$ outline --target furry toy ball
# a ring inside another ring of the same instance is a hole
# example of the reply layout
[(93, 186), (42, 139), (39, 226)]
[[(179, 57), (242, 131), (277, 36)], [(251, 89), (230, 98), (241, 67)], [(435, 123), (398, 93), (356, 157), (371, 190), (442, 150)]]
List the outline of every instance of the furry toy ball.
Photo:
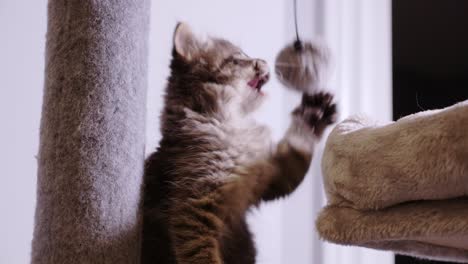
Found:
[(303, 42), (298, 39), (296, 41), (282, 49), (276, 58), (275, 67), (275, 72), (280, 82), (287, 87), (308, 94), (313, 94), (318, 90), (323, 88), (323, 84), (328, 75), (329, 61), (328, 51), (322, 46), (316, 43), (308, 42)]

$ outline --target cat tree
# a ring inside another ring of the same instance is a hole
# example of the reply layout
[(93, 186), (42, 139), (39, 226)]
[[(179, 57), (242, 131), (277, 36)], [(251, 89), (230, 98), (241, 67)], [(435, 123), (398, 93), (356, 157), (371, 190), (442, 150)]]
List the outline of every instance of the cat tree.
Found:
[(140, 227), (139, 207), (143, 168), (144, 154), (148, 35), (150, 0), (103, 0), (99, 1), (85, 0), (50, 0), (48, 6), (48, 26), (46, 50), (46, 73), (38, 162), (37, 203), (32, 251), (32, 264), (47, 263), (123, 263), (138, 263)]

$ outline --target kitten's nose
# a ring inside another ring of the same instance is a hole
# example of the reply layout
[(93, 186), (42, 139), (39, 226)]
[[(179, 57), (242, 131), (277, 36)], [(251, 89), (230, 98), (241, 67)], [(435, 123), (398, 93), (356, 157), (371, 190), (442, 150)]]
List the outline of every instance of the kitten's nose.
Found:
[(254, 64), (254, 68), (256, 72), (260, 75), (267, 75), (269, 72), (268, 66), (266, 61), (261, 59), (255, 59)]

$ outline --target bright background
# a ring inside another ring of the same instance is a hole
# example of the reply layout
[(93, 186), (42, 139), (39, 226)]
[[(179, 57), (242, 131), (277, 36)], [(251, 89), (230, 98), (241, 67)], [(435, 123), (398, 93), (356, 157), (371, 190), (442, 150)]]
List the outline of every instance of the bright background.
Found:
[[(0, 264), (29, 263), (35, 203), (36, 163), (44, 72), (44, 55), (46, 24), (46, 0), (0, 0), (0, 75), (2, 82), (0, 93), (0, 116), (3, 123), (0, 140), (0, 158), (2, 171), (0, 182)], [(329, 89), (337, 94), (342, 118), (354, 113), (365, 113), (376, 119), (391, 120), (391, 57), (390, 0), (307, 0), (298, 0), (301, 32), (305, 38), (320, 39), (329, 44), (334, 60), (334, 73)], [(152, 3), (147, 114), (147, 153), (153, 151), (160, 138), (158, 121), (162, 103), (161, 96), (168, 73), (168, 65), (170, 57), (172, 32), (177, 21), (186, 21), (197, 31), (226, 38), (241, 46), (248, 55), (265, 59), (272, 65), (277, 52), (293, 38), (292, 0), (200, 0), (196, 1), (180, 0), (154, 0)], [(314, 220), (320, 208), (325, 202), (321, 186), (320, 161), (321, 144), (318, 148), (310, 173), (297, 191), (288, 199), (264, 205), (253, 211), (249, 218), (258, 247), (258, 263), (270, 264), (291, 263), (299, 264), (320, 263), (354, 264), (379, 263), (394, 263), (391, 254), (368, 250), (335, 246), (319, 241), (314, 229)], [(275, 140), (279, 139), (289, 123), (288, 113), (299, 101), (299, 96), (282, 88), (274, 78), (265, 88), (269, 98), (257, 115), (260, 120), (271, 126)]]

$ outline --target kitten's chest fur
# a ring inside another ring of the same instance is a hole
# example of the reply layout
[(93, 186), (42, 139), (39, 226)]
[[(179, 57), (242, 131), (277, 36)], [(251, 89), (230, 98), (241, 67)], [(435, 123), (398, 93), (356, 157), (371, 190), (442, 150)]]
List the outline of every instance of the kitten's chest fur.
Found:
[(263, 157), (269, 153), (271, 148), (270, 133), (269, 129), (263, 126), (256, 124), (253, 120), (239, 121), (230, 121), (221, 124), (221, 127), (224, 132), (223, 138), (228, 156), (235, 164), (241, 166)]
[(187, 120), (183, 134), (186, 138), (189, 145), (185, 146), (188, 151), (181, 152), (179, 155), (186, 165), (189, 159), (192, 165), (187, 168), (193, 172), (200, 171), (204, 175), (198, 175), (204, 178), (209, 178), (215, 180), (223, 180), (228, 178), (236, 167), (245, 166), (259, 159), (264, 157), (270, 153), (272, 145), (270, 138), (270, 132), (268, 128), (258, 124), (252, 119), (233, 118), (227, 119), (194, 119)]

